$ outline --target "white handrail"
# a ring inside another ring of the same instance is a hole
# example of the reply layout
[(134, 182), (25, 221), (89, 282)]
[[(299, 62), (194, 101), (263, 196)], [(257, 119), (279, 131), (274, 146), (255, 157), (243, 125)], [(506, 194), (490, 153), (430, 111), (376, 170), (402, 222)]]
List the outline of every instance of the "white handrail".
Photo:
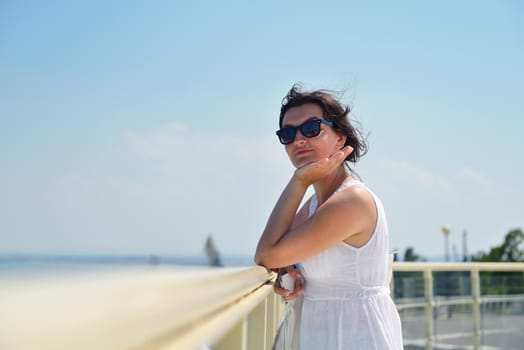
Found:
[[(265, 268), (254, 267), (250, 268), (206, 269), (158, 269), (135, 271), (117, 271), (78, 277), (59, 277), (34, 279), (28, 281), (13, 279), (0, 280), (0, 349), (39, 349), (43, 350), (76, 349), (151, 349), (155, 348), (184, 349), (201, 348), (205, 344), (212, 345), (228, 332), (228, 327), (231, 327), (267, 296), (272, 294), (272, 287), (265, 285), (273, 277)], [(202, 326), (216, 319), (223, 319), (226, 313), (230, 313), (229, 322), (222, 321), (216, 328), (201, 332)], [(186, 339), (184, 347), (177, 346), (177, 340)]]

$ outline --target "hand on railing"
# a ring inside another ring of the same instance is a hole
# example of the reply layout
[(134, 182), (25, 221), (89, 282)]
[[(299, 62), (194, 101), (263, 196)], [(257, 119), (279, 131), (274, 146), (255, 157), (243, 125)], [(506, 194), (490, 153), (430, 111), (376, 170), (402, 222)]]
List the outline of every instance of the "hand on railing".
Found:
[(300, 272), (296, 267), (293, 265), (278, 269), (278, 274), (276, 282), (274, 286), (274, 292), (282, 296), (283, 300), (288, 301), (294, 300), (302, 293), (303, 289), (303, 277)]

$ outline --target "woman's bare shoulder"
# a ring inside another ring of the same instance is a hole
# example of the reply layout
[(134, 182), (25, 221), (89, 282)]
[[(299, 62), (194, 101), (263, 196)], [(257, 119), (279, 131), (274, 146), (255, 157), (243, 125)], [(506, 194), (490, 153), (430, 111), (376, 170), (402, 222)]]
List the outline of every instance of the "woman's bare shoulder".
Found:
[(353, 208), (357, 207), (364, 208), (368, 207), (374, 210), (375, 208), (375, 201), (370, 191), (365, 188), (361, 186), (351, 186), (334, 194), (327, 202), (342, 204), (349, 207)]

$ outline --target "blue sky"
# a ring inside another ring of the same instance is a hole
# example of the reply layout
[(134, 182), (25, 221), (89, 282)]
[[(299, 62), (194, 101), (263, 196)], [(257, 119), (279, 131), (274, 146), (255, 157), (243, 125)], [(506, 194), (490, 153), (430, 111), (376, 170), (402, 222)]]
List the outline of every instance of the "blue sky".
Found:
[(96, 1), (73, 4), (69, 2), (3, 1), (0, 6), (0, 252), (34, 252), (200, 254), (206, 235), (211, 232), (223, 254), (251, 255), (269, 212), (293, 170), (275, 136), (280, 101), (292, 84), (300, 80), (306, 88), (324, 88), (345, 91), (343, 98), (369, 135), (370, 151), (357, 166), (357, 171), (384, 202), (390, 223), (391, 247), (403, 251), (408, 245), (424, 256), (443, 255), (444, 245), (440, 227), (451, 224), (450, 243), (462, 254), (462, 232), (467, 229), (469, 253), (499, 245), (508, 230), (524, 226), (523, 150), (524, 6), (518, 1), (440, 1), (427, 4), (414, 1), (360, 3), (351, 1), (313, 2), (263, 2)]

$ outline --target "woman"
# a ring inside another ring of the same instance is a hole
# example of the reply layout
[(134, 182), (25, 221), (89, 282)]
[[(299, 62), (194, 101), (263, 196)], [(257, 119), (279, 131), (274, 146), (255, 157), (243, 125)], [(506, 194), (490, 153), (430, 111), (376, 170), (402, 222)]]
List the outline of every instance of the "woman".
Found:
[[(300, 346), (301, 350), (314, 349), (402, 349), (402, 338), (400, 320), (394, 304), (389, 295), (388, 282), (388, 232), (385, 214), (381, 202), (364, 184), (353, 177), (353, 173), (347, 162), (355, 163), (366, 151), (366, 145), (359, 132), (348, 120), (349, 108), (344, 106), (328, 92), (320, 90), (304, 93), (295, 84), (284, 99), (281, 107), (278, 136), (296, 170), (273, 209), (257, 247), (255, 258), (256, 263), (271, 269), (285, 268), (297, 264), (300, 274), (305, 278), (301, 319)], [(310, 184), (314, 189), (315, 193), (299, 210), (299, 206)], [(299, 288), (286, 298), (293, 299), (299, 292)]]

